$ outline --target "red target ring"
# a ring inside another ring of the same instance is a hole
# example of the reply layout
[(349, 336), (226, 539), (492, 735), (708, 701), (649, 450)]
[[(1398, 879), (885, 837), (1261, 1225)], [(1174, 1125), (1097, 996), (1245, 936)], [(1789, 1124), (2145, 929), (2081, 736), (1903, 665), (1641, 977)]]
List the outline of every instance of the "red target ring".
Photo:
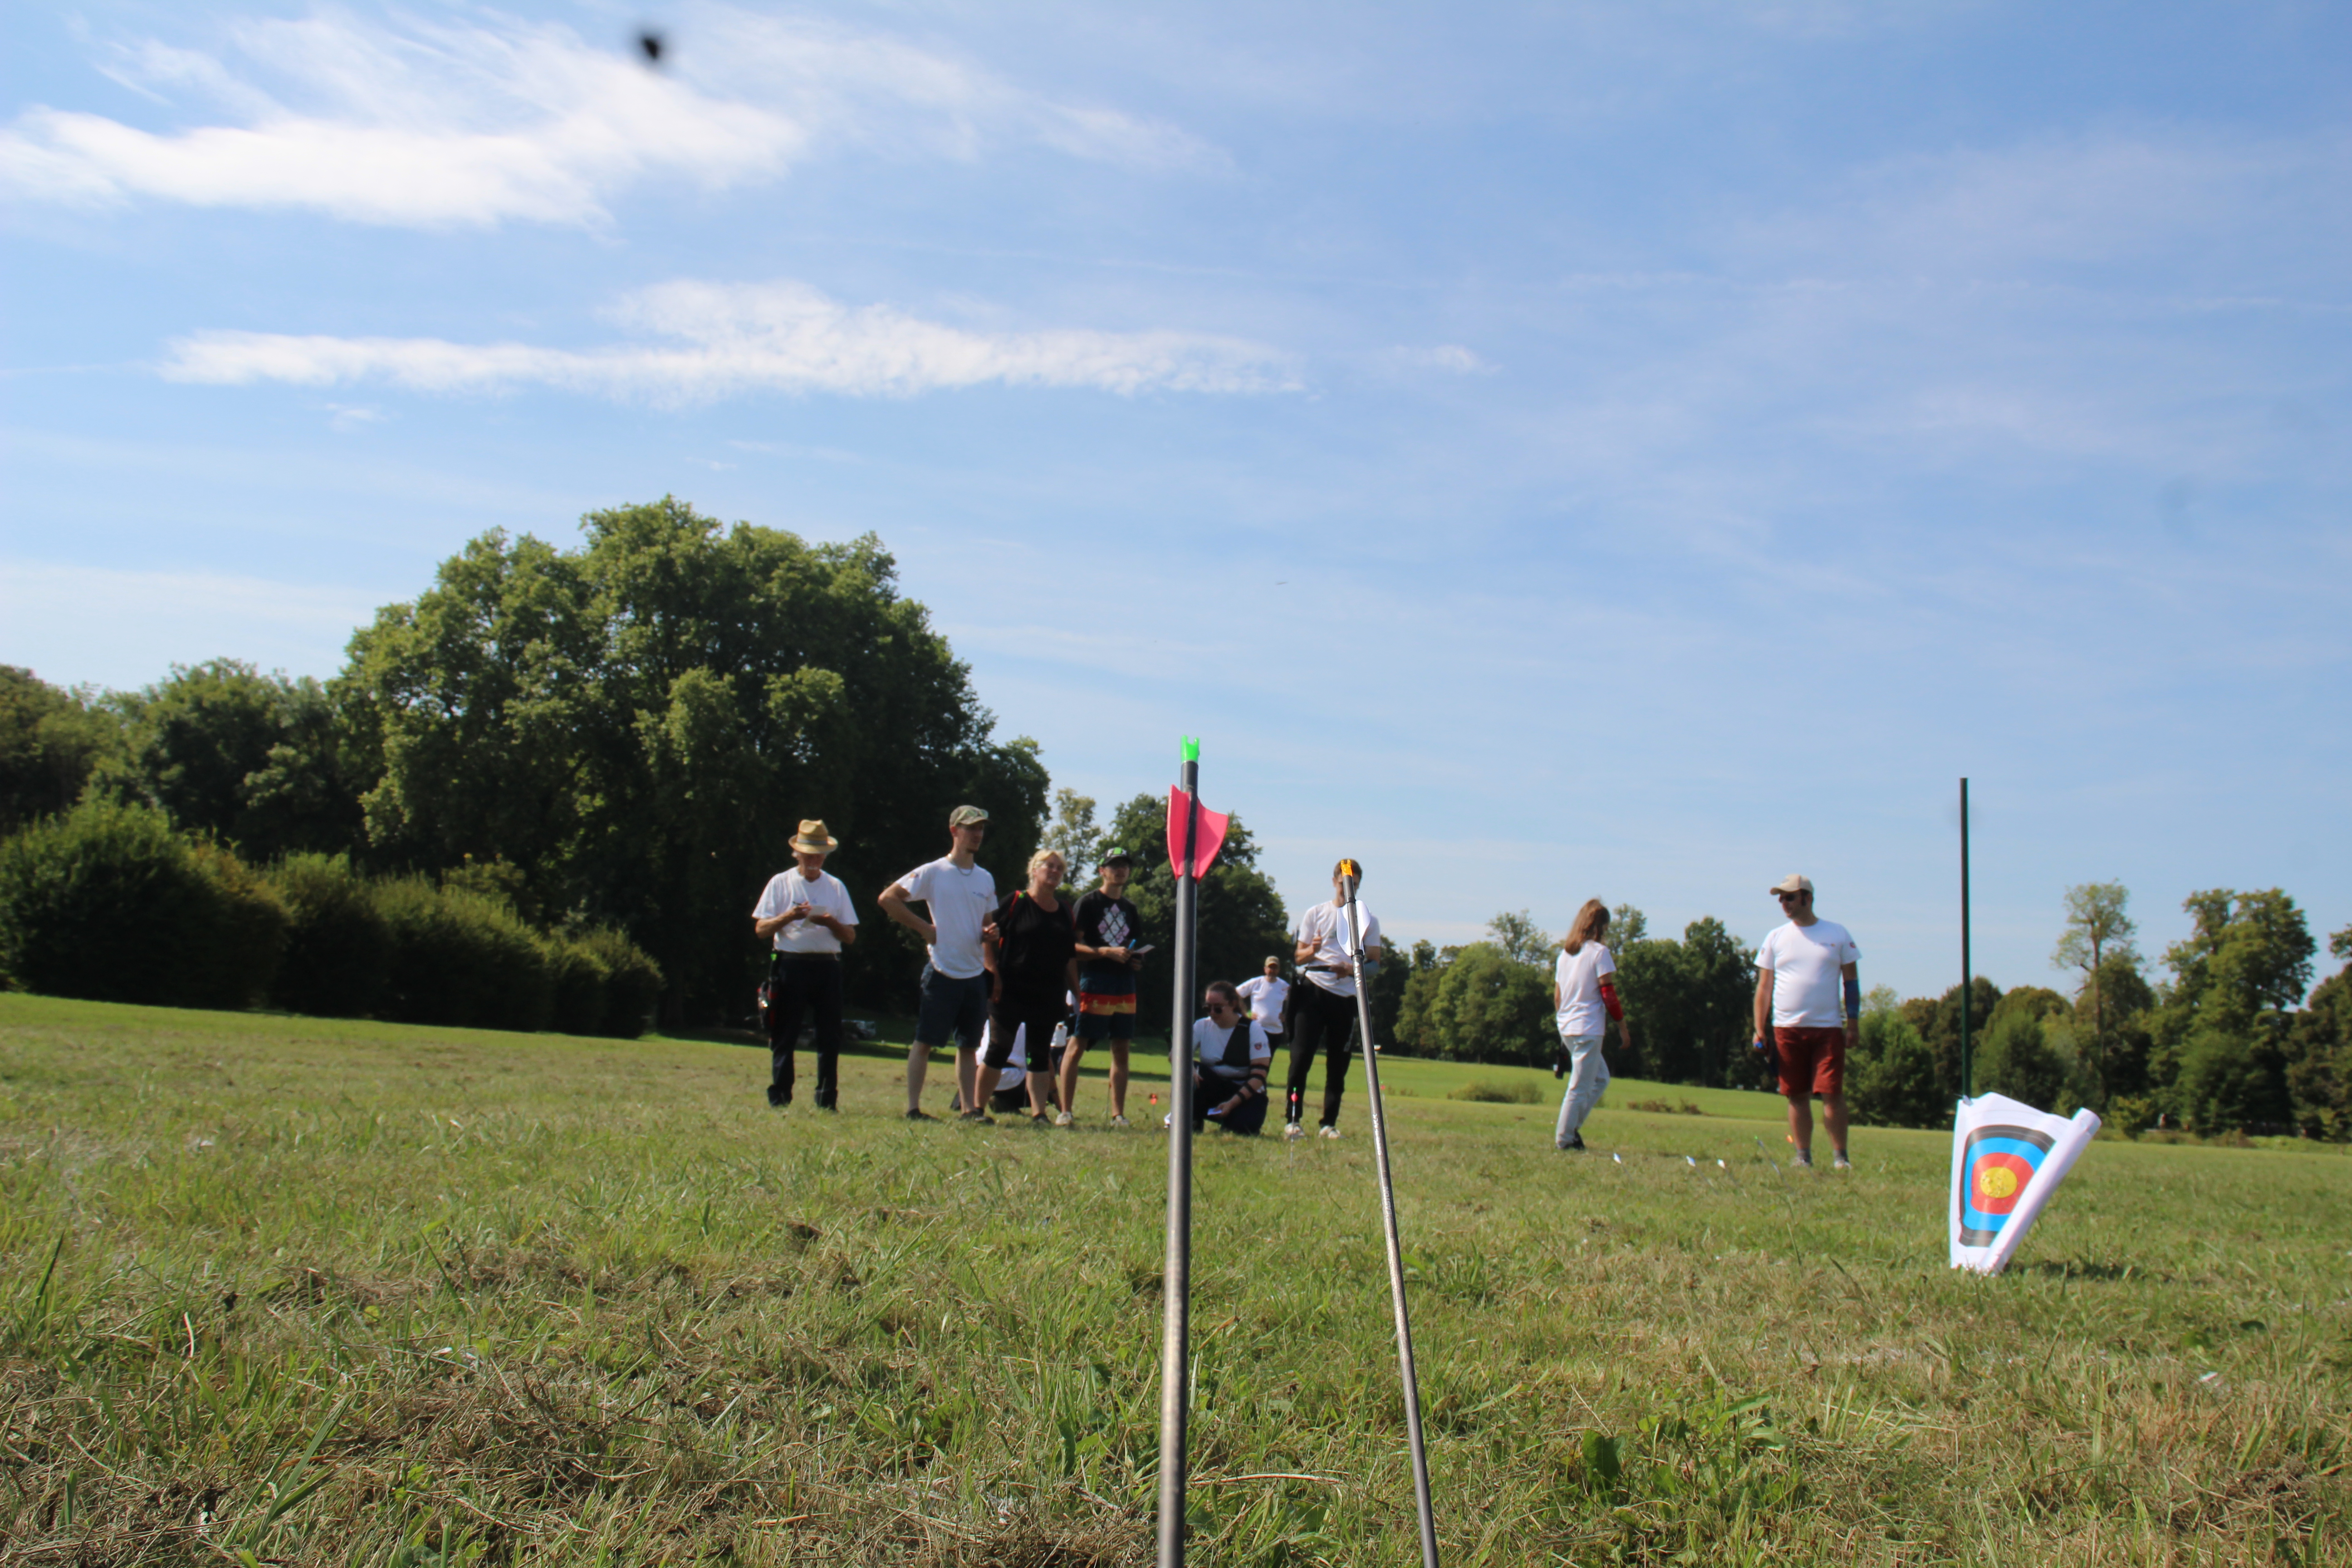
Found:
[(1973, 1207), (1986, 1215), (2005, 1215), (2012, 1211), (2034, 1173), (2034, 1167), (2020, 1155), (2003, 1152), (1990, 1152), (1979, 1157), (1969, 1176), (1969, 1197)]

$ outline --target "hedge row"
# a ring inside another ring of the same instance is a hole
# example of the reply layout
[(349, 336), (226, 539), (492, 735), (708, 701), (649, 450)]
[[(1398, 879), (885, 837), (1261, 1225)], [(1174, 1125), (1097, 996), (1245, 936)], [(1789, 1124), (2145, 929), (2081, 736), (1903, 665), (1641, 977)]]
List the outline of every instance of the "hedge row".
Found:
[(33, 992), (103, 1000), (231, 1009), (267, 1004), (298, 1013), (470, 1026), (635, 1037), (648, 1027), (663, 982), (658, 966), (623, 934), (606, 928), (544, 934), (530, 928), (502, 900), (413, 877), (372, 879), (356, 872), (342, 856), (300, 855), (258, 871), (220, 847), (177, 833), (162, 814), (142, 806), (91, 802), (0, 841), (0, 981)]

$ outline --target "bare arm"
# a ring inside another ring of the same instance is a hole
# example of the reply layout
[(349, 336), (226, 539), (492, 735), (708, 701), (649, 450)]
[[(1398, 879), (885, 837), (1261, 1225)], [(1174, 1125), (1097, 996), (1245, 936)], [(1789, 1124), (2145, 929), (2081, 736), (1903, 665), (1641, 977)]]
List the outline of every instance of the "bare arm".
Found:
[[(1847, 963), (1842, 965), (1842, 977), (1843, 987), (1848, 994), (1858, 995), (1858, 963)], [(1859, 1043), (1859, 1008), (1850, 1008), (1844, 1027), (1849, 1048), (1856, 1047)]]
[(937, 927), (915, 915), (909, 907), (906, 891), (899, 884), (894, 882), (886, 888), (879, 897), (878, 903), (886, 916), (918, 934), (927, 945), (934, 943), (937, 937)]
[(1753, 1005), (1756, 1040), (1765, 1040), (1770, 1038), (1770, 1016), (1774, 984), (1774, 972), (1769, 969), (1759, 969)]

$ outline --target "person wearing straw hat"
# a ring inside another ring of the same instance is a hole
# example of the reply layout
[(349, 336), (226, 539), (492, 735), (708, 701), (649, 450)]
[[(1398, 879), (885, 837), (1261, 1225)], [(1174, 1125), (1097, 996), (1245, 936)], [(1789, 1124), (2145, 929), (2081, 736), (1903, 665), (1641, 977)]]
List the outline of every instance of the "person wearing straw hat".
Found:
[(816, 1107), (826, 1111), (837, 1109), (838, 1058), (843, 1035), (842, 950), (856, 941), (858, 918), (844, 884), (823, 869), (826, 857), (838, 847), (822, 819), (803, 819), (790, 844), (796, 864), (770, 880), (752, 911), (756, 937), (772, 941), (767, 1017), (772, 1056), (768, 1103), (778, 1109), (791, 1104), (794, 1087), (794, 1054), (803, 1015), (813, 1015), (817, 1055)]
[(1778, 1058), (1780, 1089), (1788, 1101), (1790, 1134), (1799, 1166), (1811, 1166), (1811, 1098), (1822, 1099), (1822, 1120), (1832, 1142), (1835, 1169), (1850, 1169), (1843, 1081), (1847, 1052), (1858, 1042), (1861, 1006), (1857, 949), (1847, 928), (1815, 916), (1813, 883), (1793, 873), (1769, 889), (1789, 921), (1768, 934), (1757, 953), (1758, 982), (1754, 998), (1756, 1041), (1760, 1048), (1769, 1039)]

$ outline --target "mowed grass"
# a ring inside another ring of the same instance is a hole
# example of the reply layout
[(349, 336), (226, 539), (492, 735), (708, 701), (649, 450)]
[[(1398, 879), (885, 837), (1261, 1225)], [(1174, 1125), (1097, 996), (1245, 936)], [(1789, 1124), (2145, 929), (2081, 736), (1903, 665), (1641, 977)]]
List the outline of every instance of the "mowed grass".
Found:
[[(913, 1563), (1034, 1567), (1150, 1561), (1166, 1152), (1155, 1112), (1113, 1132), (1094, 1078), (1073, 1131), (904, 1123), (897, 1052), (851, 1057), (840, 1116), (764, 1109), (764, 1052), (697, 1040), (594, 1041), (90, 1005), (0, 996), (0, 1560), (28, 1563)], [(1852, 1174), (1790, 1171), (1769, 1097), (1619, 1082), (1586, 1130), (1599, 1154), (1553, 1152), (1549, 1075), (1393, 1061), (1391, 1123), (1444, 1562), (2263, 1563), (2352, 1561), (2352, 1161), (2336, 1152), (2095, 1144), (2005, 1278), (1987, 1281), (1945, 1267), (1948, 1135), (1861, 1131)], [(1418, 1558), (1360, 1064), (1338, 1142), (1202, 1138), (1196, 1162), (1192, 1560), (1218, 1563), (1413, 1563)], [(1538, 1084), (1540, 1106), (1444, 1099), (1471, 1079)], [(1132, 1110), (1165, 1081), (1139, 1074)], [(1652, 1100), (1703, 1114), (1628, 1111)]]

